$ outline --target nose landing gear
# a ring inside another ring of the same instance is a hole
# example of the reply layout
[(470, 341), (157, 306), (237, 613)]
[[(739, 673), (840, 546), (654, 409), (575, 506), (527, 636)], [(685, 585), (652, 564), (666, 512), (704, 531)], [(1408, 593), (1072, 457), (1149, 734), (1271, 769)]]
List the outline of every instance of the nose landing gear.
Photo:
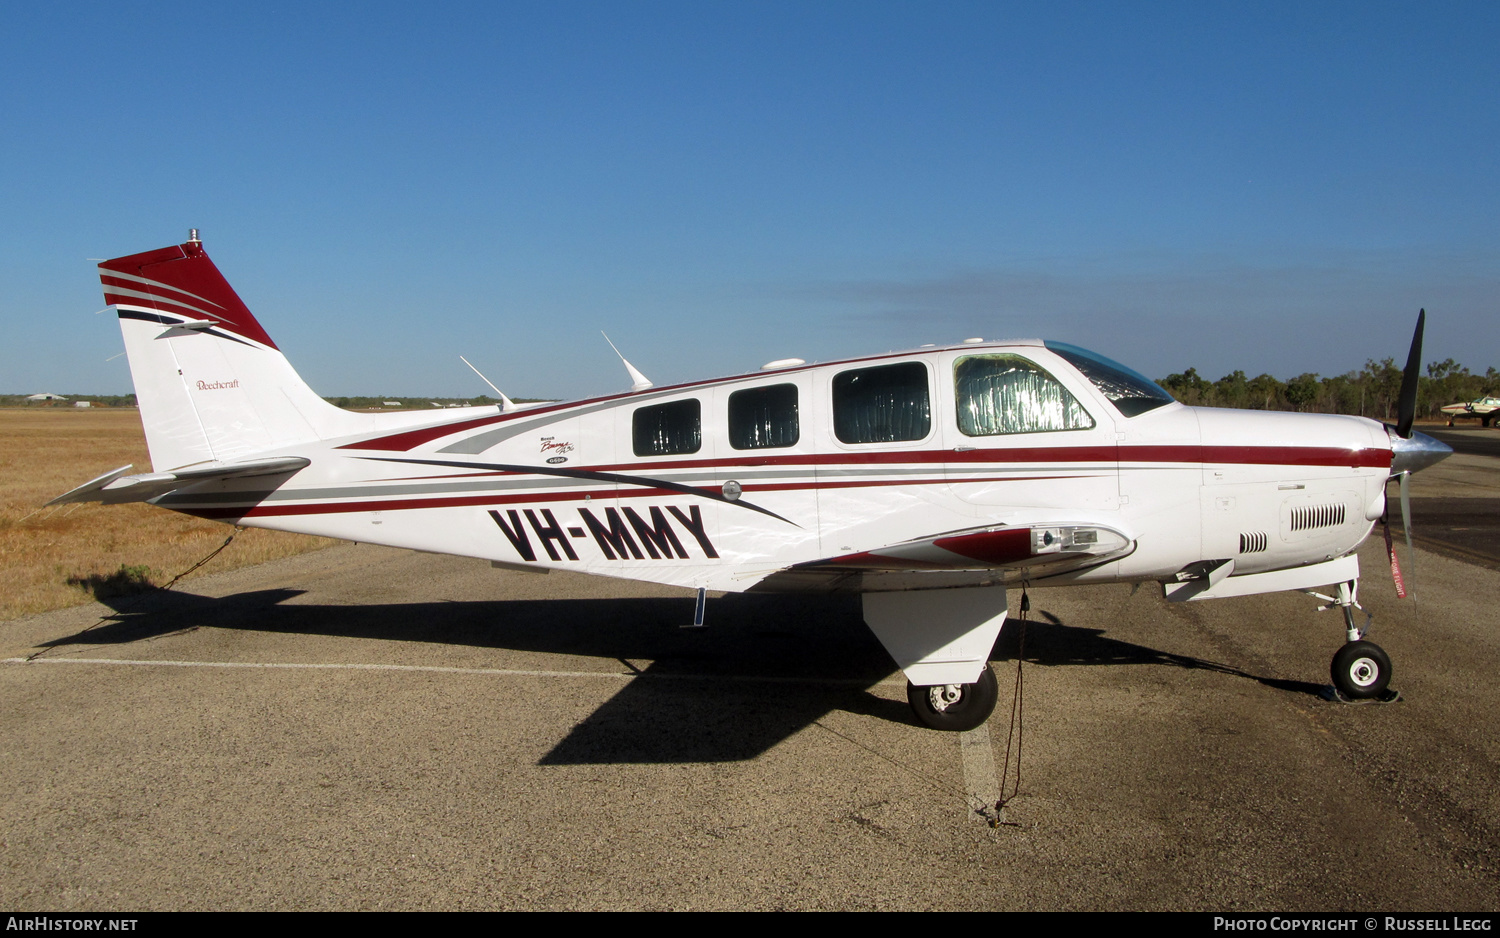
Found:
[(1330, 672), (1333, 684), (1340, 694), (1349, 699), (1368, 699), (1378, 697), (1385, 693), (1391, 678), (1391, 665), (1387, 653), (1377, 645), (1371, 642), (1361, 640), (1345, 643), (1333, 657)]
[(1353, 611), (1357, 606), (1357, 580), (1338, 584), (1337, 597), (1322, 597), (1342, 610), (1345, 620), (1347, 642), (1334, 654), (1330, 668), (1330, 676), (1336, 693), (1335, 700), (1358, 701), (1377, 699), (1388, 700), (1396, 699), (1396, 695), (1388, 690), (1392, 672), (1390, 658), (1380, 646), (1364, 639), (1365, 630), (1356, 627)]

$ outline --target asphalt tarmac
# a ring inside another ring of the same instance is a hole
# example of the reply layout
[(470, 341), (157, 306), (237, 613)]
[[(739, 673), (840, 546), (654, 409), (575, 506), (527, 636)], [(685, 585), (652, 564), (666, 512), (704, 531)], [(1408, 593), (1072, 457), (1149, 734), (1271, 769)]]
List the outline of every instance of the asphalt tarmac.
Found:
[[(633, 582), (497, 571), (480, 562), (355, 544), (195, 581), (186, 589), (0, 623), (0, 659), (0, 683), (0, 907), (17, 911), (232, 909), (1180, 909), (1225, 913), (1495, 912), (1500, 891), (1500, 738), (1488, 676), (1500, 673), (1500, 572), (1456, 556), (1419, 552), (1417, 601), (1395, 599), (1378, 530), (1361, 554), (1372, 638), (1391, 654), (1400, 702), (1343, 706), (1321, 695), (1343, 623), (1297, 593), (1167, 605), (1153, 586), (1034, 590), (1030, 621), (1008, 623), (993, 656), (1002, 698), (987, 728), (967, 734), (937, 734), (911, 721), (900, 676), (862, 624), (856, 600), (731, 595), (708, 602), (708, 629), (684, 630), (693, 606), (687, 594)], [(1416, 499), (1464, 499), (1494, 516), (1497, 459), (1462, 453), (1415, 481)], [(1018, 656), (1025, 658), (1019, 791), (993, 827), (977, 809), (1015, 784), (1016, 745), (1008, 743)], [(1415, 512), (1417, 531), (1441, 539), (1444, 526)]]
[(1422, 426), (1416, 428), (1421, 431), (1448, 444), (1458, 453), (1500, 457), (1500, 427), (1482, 428), (1475, 423), (1467, 427), (1445, 428)]
[[(1411, 489), (1413, 539), (1430, 550), (1500, 571), (1500, 467), (1500, 429), (1471, 428), (1451, 429), (1421, 428), (1454, 448), (1455, 454), (1431, 470), (1413, 475)], [(1399, 504), (1396, 500), (1396, 486), (1391, 486), (1390, 512), (1395, 533), (1400, 534)]]

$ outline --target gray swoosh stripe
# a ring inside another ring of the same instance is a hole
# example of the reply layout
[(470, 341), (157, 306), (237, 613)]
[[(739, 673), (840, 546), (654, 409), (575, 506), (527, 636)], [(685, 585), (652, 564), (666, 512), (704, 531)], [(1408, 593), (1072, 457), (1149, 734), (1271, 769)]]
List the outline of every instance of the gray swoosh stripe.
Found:
[(160, 500), (156, 504), (238, 503), (246, 501), (248, 497), (258, 502), (349, 499), (411, 495), (429, 495), (451, 493), (475, 493), (520, 490), (546, 490), (569, 487), (578, 489), (613, 490), (615, 484), (563, 479), (537, 479), (477, 482), (418, 483), (290, 489), (284, 487), (264, 494), (251, 490), (205, 493), (179, 493)]
[[(158, 500), (157, 504), (203, 504), (244, 502), (248, 494), (263, 502), (347, 499), (400, 496), (420, 496), (457, 493), (544, 491), (560, 488), (574, 488), (582, 490), (613, 490), (614, 483), (575, 479), (526, 478), (503, 480), (459, 480), (443, 482), (414, 481), (400, 484), (371, 484), (313, 488), (281, 488), (261, 495), (252, 490), (239, 491), (172, 494)], [(758, 470), (735, 472), (728, 468), (721, 471), (685, 471), (662, 473), (656, 477), (668, 482), (685, 483), (701, 481), (716, 481), (727, 476), (741, 482), (804, 479), (813, 485), (815, 478), (889, 477), (900, 476), (917, 478), (918, 474), (903, 468), (834, 469), (819, 467), (816, 474), (808, 469)], [(932, 470), (924, 475), (940, 477), (940, 470)], [(1047, 466), (1024, 471), (1049, 471)], [(1005, 475), (997, 475), (995, 481), (1005, 481)]]

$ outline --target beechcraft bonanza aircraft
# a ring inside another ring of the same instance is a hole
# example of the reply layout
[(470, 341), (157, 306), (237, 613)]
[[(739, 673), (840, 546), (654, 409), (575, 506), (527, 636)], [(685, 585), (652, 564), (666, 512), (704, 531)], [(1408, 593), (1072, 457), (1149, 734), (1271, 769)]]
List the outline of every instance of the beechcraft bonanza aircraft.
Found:
[(700, 625), (705, 591), (858, 591), (867, 623), (909, 679), (908, 697), (919, 720), (934, 728), (963, 731), (987, 720), (998, 694), (988, 658), (1007, 614), (1006, 587), (1156, 581), (1174, 601), (1322, 588), (1344, 613), (1348, 641), (1333, 658), (1332, 679), (1347, 698), (1377, 697), (1390, 681), (1390, 661), (1355, 625), (1359, 568), (1354, 551), (1385, 512), (1388, 483), (1448, 456), (1448, 447), (1411, 429), (1423, 317), (1417, 321), (1396, 428), (1358, 417), (1192, 408), (1129, 368), (1071, 345), (1033, 340), (963, 343), (812, 365), (790, 358), (740, 376), (656, 388), (632, 367), (632, 391), (583, 401), (359, 415), (331, 406), (306, 385), (209, 259), (195, 230), (184, 244), (100, 263), (104, 296), (120, 319), (154, 471), (113, 470), (54, 501), (139, 502), (227, 522), (487, 559), (503, 568), (574, 570), (698, 589)]

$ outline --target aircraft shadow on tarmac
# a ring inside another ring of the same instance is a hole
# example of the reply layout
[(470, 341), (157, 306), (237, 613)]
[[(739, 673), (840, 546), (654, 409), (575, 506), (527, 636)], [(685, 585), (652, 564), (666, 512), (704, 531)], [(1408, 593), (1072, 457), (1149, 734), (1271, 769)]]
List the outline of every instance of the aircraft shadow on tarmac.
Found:
[[(1103, 629), (1067, 625), (1051, 613), (1042, 610), (1040, 618), (1025, 622), (1025, 663), (1046, 666), (1088, 665), (1154, 665), (1178, 667), (1190, 670), (1204, 670), (1250, 680), (1274, 689), (1320, 697), (1326, 685), (1256, 675), (1229, 665), (1105, 637)], [(1022, 638), (1022, 630), (1014, 620), (1007, 623), (996, 643), (991, 660), (1015, 660)]]
[[(896, 723), (915, 724), (905, 701), (885, 699), (868, 689), (891, 674), (895, 666), (862, 622), (858, 597), (734, 594), (709, 601), (706, 629), (679, 628), (692, 614), (692, 599), (588, 599), (340, 605), (290, 604), (302, 590), (278, 589), (241, 593), (217, 599), (174, 590), (106, 600), (116, 612), (88, 630), (46, 643), (45, 648), (126, 644), (200, 627), (439, 644), (615, 659), (640, 674), (577, 726), (540, 760), (543, 765), (726, 762), (752, 759), (833, 711), (861, 713)], [(1036, 666), (1150, 665), (1200, 669), (1251, 680), (1287, 692), (1317, 694), (1319, 685), (1255, 676), (1234, 667), (1107, 638), (1102, 630), (1068, 625), (1047, 612), (1025, 624), (1025, 659)], [(1013, 620), (1004, 630), (990, 659), (1013, 660), (1022, 633)], [(475, 703), (503, 715), (507, 703), (499, 690), (493, 700)], [(638, 670), (631, 661), (652, 662)]]

